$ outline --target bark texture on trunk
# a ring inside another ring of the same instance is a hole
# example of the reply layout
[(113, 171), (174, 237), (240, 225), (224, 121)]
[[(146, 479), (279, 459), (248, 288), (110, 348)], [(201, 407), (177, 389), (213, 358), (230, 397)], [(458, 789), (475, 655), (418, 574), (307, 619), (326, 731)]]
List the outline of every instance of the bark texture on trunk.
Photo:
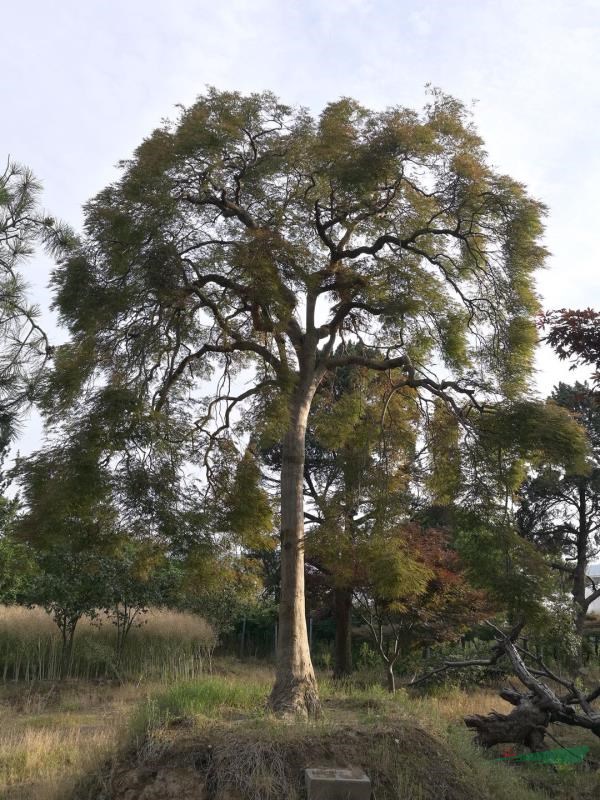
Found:
[(290, 425), (282, 443), (281, 496), (281, 593), (280, 597), (276, 680), (269, 699), (269, 706), (274, 712), (284, 715), (317, 715), (320, 711), (318, 692), (310, 655), (305, 612), (304, 573), (304, 470), (306, 426), (314, 388), (310, 386), (303, 390), (299, 389), (292, 405)]
[(352, 640), (351, 632), (352, 618), (352, 590), (345, 588), (334, 588), (334, 597), (335, 636), (334, 655), (334, 667), (333, 678), (339, 680), (348, 677), (352, 671), (352, 650), (351, 646)]

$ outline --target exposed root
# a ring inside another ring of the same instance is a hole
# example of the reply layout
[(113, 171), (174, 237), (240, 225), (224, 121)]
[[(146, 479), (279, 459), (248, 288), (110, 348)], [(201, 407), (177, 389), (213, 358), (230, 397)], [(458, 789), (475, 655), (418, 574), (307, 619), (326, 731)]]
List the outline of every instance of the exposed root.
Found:
[(534, 752), (544, 749), (544, 738), (550, 719), (549, 712), (539, 707), (527, 697), (522, 697), (514, 710), (508, 715), (492, 712), (486, 716), (478, 715), (467, 716), (464, 721), (466, 726), (477, 731), (475, 742), (486, 749), (500, 743), (509, 743), (522, 744)]
[(316, 718), (320, 717), (322, 712), (316, 682), (312, 676), (303, 678), (290, 678), (283, 680), (278, 676), (268, 701), (268, 708), (279, 717), (293, 717)]

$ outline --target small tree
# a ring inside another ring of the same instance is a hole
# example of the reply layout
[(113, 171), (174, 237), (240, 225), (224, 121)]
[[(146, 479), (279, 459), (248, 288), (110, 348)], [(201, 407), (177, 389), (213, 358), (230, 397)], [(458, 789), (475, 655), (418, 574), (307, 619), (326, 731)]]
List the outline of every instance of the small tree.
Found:
[(62, 634), (62, 674), (69, 670), (75, 631), (79, 620), (85, 615), (93, 616), (104, 600), (103, 561), (114, 533), (115, 514), (110, 502), (110, 489), (106, 471), (99, 467), (92, 452), (69, 447), (66, 442), (64, 448), (50, 449), (36, 453), (26, 460), (19, 460), (16, 469), (23, 505), (14, 526), (17, 538), (27, 545), (35, 565), (35, 575), (24, 597), (28, 604), (43, 606), (51, 615)]
[(458, 638), (466, 630), (489, 615), (491, 609), (483, 593), (471, 587), (460, 567), (457, 556), (448, 546), (447, 533), (433, 529), (424, 529), (412, 524), (386, 537), (373, 537), (356, 548), (356, 587), (354, 591), (357, 611), (368, 628), (377, 649), (386, 666), (387, 683), (390, 693), (395, 691), (394, 666), (400, 657), (406, 657), (412, 649)]
[(177, 571), (172, 568), (164, 552), (156, 542), (120, 537), (111, 554), (103, 559), (102, 579), (103, 587), (101, 602), (106, 614), (116, 629), (116, 664), (120, 664), (128, 635), (133, 627), (143, 625), (144, 618), (151, 606), (160, 606), (175, 602), (178, 579)]
[(104, 563), (93, 553), (75, 552), (68, 545), (56, 543), (33, 552), (35, 572), (25, 591), (21, 596), (21, 600), (32, 606), (41, 606), (48, 612), (59, 629), (61, 637), (61, 674), (64, 678), (70, 671), (75, 633), (79, 621), (85, 616), (94, 617), (104, 601), (103, 569)]

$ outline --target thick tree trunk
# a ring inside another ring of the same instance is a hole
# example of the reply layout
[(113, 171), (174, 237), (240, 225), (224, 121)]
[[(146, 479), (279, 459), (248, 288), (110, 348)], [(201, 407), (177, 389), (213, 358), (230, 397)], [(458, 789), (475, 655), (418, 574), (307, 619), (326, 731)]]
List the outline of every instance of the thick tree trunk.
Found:
[(295, 399), (292, 405), (290, 426), (282, 442), (281, 497), (281, 593), (280, 597), (276, 680), (269, 699), (269, 705), (277, 714), (317, 715), (320, 711), (317, 687), (310, 655), (305, 613), (304, 574), (304, 500), (303, 495), (306, 423), (314, 390), (314, 385), (296, 390)]
[(352, 590), (345, 588), (334, 588), (335, 643), (334, 648), (334, 667), (333, 678), (339, 680), (348, 677), (352, 671), (351, 629), (352, 621)]

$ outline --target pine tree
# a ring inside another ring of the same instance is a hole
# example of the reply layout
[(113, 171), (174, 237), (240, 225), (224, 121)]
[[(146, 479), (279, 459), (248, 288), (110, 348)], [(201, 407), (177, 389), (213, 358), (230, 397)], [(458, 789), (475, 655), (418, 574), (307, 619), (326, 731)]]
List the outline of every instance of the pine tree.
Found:
[(71, 233), (65, 226), (42, 214), (39, 208), (40, 186), (29, 169), (9, 160), (4, 171), (0, 176), (0, 451), (6, 447), (16, 432), (21, 414), (35, 398), (43, 368), (52, 352), (47, 336), (40, 324), (38, 307), (27, 299), (27, 285), (22, 273), (24, 264), (34, 251), (36, 245), (43, 244), (52, 254), (71, 242)]

